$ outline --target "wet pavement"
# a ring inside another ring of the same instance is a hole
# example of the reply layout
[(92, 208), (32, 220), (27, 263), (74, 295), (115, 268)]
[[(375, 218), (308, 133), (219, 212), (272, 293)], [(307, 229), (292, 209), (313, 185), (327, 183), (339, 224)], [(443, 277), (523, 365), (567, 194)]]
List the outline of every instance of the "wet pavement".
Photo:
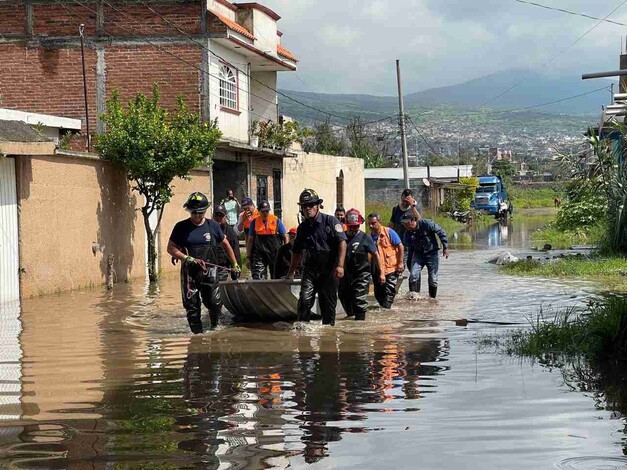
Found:
[[(593, 391), (582, 391), (581, 382), (561, 371), (478, 348), (476, 339), (512, 328), (480, 321), (525, 323), (540, 310), (583, 302), (600, 287), (592, 282), (502, 276), (487, 260), (504, 251), (527, 252), (531, 232), (547, 222), (547, 217), (517, 217), (506, 227), (495, 224), (468, 234), (452, 234), (451, 259), (441, 261), (439, 300), (404, 300), (402, 293), (392, 311), (370, 310), (365, 323), (340, 319), (335, 327), (283, 323), (237, 325), (226, 315), (219, 330), (190, 338), (182, 311), (176, 278), (164, 281), (158, 291), (148, 292), (140, 285), (117, 285), (113, 292), (90, 291), (23, 301), (20, 318), (15, 311), (3, 310), (0, 355), (0, 468), (154, 469), (159, 468), (284, 468), (565, 469), (627, 469), (625, 419)], [(454, 320), (462, 318), (478, 320), (465, 327), (456, 326)]]

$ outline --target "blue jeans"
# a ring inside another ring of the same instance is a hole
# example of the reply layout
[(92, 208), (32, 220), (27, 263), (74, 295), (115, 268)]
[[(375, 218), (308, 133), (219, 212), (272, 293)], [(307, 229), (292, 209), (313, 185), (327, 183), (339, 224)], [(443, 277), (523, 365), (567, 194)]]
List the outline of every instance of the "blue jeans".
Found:
[(415, 287), (419, 290), (421, 279), (421, 271), (426, 265), (428, 273), (428, 284), (432, 287), (437, 287), (438, 283), (439, 253), (437, 250), (436, 252), (431, 254), (413, 253), (411, 263), (409, 282), (410, 286), (410, 290), (415, 290), (411, 287)]

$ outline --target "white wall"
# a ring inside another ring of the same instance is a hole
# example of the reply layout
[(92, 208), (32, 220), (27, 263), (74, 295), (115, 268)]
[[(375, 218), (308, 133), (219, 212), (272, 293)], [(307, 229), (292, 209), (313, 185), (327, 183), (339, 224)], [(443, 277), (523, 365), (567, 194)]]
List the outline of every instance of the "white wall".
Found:
[(254, 29), (253, 33), (256, 38), (255, 45), (258, 49), (276, 56), (277, 45), (279, 41), (277, 33), (277, 22), (266, 14), (258, 9), (254, 9), (253, 13)]
[(231, 20), (235, 21), (235, 12), (227, 7), (214, 0), (207, 0), (208, 9), (216, 12), (226, 17)]
[(249, 80), (247, 74), (247, 58), (221, 45), (215, 41), (210, 41), (210, 47), (216, 54), (228, 61), (231, 66), (235, 67), (238, 72), (239, 99), (238, 114), (222, 110), (220, 104), (219, 71), (223, 63), (219, 58), (212, 54), (210, 56), (210, 115), (212, 119), (217, 117), (219, 127), (222, 132), (225, 139), (248, 143), (249, 113)]
[(252, 120), (271, 120), (278, 123), (277, 106), (277, 93), (267, 87), (277, 89), (277, 72), (253, 72), (252, 77), (251, 86)]

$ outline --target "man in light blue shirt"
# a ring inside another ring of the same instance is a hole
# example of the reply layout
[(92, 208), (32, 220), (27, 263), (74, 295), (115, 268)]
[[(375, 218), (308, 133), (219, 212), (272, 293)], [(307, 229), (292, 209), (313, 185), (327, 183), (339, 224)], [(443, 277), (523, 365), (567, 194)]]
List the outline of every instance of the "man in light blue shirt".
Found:
[(241, 209), (241, 206), (239, 202), (234, 196), (233, 190), (229, 189), (226, 192), (226, 197), (219, 204), (225, 207), (226, 213), (227, 224), (237, 231), (236, 227), (238, 222), (239, 213)]

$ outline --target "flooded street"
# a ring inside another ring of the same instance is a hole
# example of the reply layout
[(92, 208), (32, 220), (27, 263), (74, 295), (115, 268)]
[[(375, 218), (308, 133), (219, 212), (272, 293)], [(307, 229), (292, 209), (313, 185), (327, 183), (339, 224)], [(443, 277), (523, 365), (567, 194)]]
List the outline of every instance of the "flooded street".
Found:
[[(513, 327), (482, 322), (525, 323), (541, 309), (577, 304), (600, 288), (592, 282), (503, 276), (488, 260), (504, 250), (518, 254), (529, 251), (529, 235), (549, 220), (547, 216), (517, 217), (506, 227), (495, 224), (470, 233), (451, 234), (451, 258), (440, 262), (440, 287), (438, 300), (406, 300), (401, 292), (392, 311), (370, 310), (364, 323), (340, 319), (335, 327), (281, 323), (235, 325), (227, 314), (218, 330), (191, 338), (180, 302), (178, 279), (164, 280), (158, 292), (147, 292), (140, 284), (118, 285), (112, 293), (97, 290), (25, 300), (18, 320), (15, 311), (4, 311), (1, 349), (0, 468), (156, 469), (161, 468), (280, 468), (569, 469), (627, 469), (625, 418), (608, 408), (595, 391), (581, 392), (582, 385), (557, 370), (477, 348), (477, 339)], [(454, 324), (460, 317), (478, 321), (463, 328)]]

